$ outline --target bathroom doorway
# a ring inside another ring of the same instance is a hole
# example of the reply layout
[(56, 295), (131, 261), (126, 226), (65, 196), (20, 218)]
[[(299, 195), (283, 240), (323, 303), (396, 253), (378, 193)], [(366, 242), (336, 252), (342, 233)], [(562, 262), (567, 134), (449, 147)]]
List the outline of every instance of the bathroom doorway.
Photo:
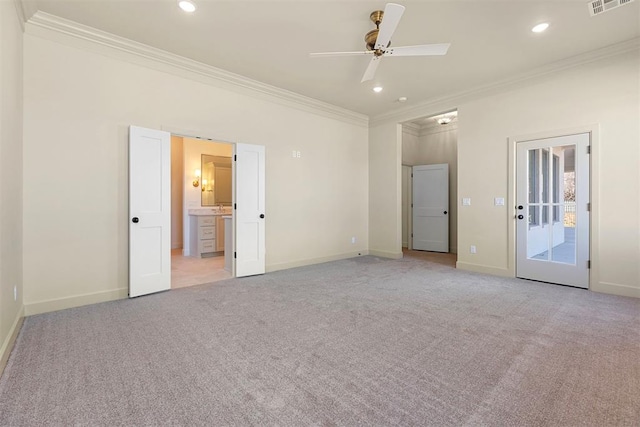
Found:
[(231, 253), (231, 242), (225, 242), (225, 235), (229, 236), (229, 230), (224, 230), (231, 227), (233, 178), (231, 162), (233, 154), (233, 144), (177, 135), (171, 136), (171, 288), (175, 289), (228, 279), (233, 277), (230, 259)]

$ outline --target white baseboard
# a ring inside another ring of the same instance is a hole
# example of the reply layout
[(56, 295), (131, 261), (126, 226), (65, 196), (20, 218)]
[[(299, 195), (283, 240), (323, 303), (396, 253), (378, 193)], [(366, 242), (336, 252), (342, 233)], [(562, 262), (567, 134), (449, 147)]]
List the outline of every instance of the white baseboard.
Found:
[(590, 290), (597, 292), (611, 294), (620, 296), (640, 298), (640, 288), (627, 285), (613, 283), (607, 282), (600, 282), (594, 284), (590, 286)]
[(115, 290), (103, 291), (94, 293), (61, 298), (24, 304), (25, 316), (28, 316), (88, 305), (98, 303), (128, 298), (128, 288), (121, 288)]
[(317, 264), (362, 256), (369, 255), (369, 251), (363, 250), (362, 251), (358, 251), (339, 254), (323, 257), (314, 258), (273, 264), (266, 265), (266, 272), (271, 272), (304, 266)]
[(19, 311), (17, 316), (12, 325), (6, 338), (2, 344), (0, 348), (0, 377), (5, 368), (23, 322), (24, 318), (24, 306), (22, 306)]
[(369, 255), (371, 255), (386, 258), (395, 259), (399, 259), (403, 258), (403, 253), (401, 252), (394, 252), (375, 250), (369, 250)]
[(508, 269), (476, 264), (469, 263), (458, 261), (456, 263), (456, 268), (463, 270), (487, 274), (504, 277), (515, 277)]

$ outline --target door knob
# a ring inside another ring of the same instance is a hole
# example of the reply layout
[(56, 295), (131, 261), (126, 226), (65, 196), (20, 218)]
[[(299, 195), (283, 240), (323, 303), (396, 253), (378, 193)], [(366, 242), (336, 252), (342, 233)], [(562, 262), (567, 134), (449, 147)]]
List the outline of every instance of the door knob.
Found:
[(523, 206), (522, 205), (518, 205), (517, 209), (519, 210), (523, 210)]
[(445, 216), (448, 212), (446, 211), (444, 211)]
[(133, 223), (137, 223), (139, 222), (139, 218), (137, 217), (133, 217), (132, 220)]
[(520, 220), (521, 220), (525, 217), (521, 214), (516, 217)]
[(262, 219), (266, 216), (264, 214), (260, 214), (260, 218)]

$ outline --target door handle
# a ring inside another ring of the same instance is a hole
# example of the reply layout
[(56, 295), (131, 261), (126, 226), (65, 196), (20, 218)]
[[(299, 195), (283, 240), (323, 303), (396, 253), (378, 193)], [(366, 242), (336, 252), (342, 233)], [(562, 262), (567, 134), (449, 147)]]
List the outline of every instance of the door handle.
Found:
[(518, 205), (517, 208), (519, 210), (523, 210), (523, 206), (522, 205)]
[(521, 214), (516, 217), (520, 220), (524, 219), (524, 216)]
[(260, 214), (260, 218), (263, 219), (265, 218), (265, 215), (264, 214)]
[(133, 217), (132, 220), (133, 223), (137, 223), (139, 222), (139, 218), (137, 217)]
[(446, 215), (448, 212), (446, 211), (442, 212)]

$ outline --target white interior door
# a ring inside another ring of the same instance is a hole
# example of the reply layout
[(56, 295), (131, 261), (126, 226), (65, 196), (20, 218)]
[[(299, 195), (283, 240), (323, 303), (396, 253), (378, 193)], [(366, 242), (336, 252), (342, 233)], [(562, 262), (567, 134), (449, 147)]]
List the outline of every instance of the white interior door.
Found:
[(589, 167), (588, 152), (590, 140), (589, 133), (544, 139), (517, 143), (517, 157), (516, 256), (516, 273), (517, 277), (585, 288), (589, 286), (589, 185)]
[(449, 252), (449, 187), (448, 164), (438, 164), (434, 165), (414, 166), (412, 172), (413, 202), (413, 249), (440, 252)]
[(234, 203), (235, 209), (235, 276), (240, 277), (261, 274), (265, 273), (265, 146), (236, 143), (235, 148), (235, 199)]
[(167, 132), (131, 126), (129, 130), (129, 296), (133, 297), (170, 289), (171, 281), (171, 183), (170, 134)]

